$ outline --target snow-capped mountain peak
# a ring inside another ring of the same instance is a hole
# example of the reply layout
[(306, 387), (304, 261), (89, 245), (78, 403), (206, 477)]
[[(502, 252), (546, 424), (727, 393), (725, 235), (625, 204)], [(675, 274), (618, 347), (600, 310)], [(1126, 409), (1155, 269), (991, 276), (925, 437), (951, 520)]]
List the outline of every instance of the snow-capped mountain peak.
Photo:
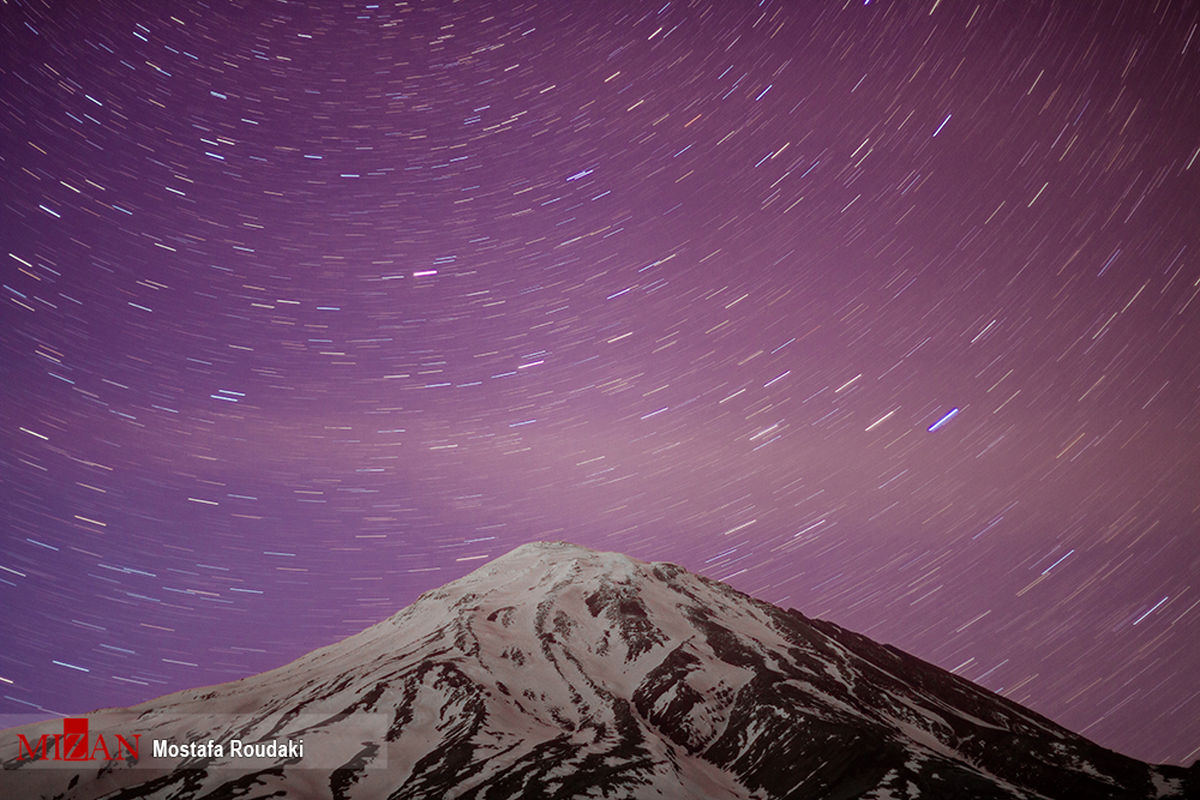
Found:
[(927, 663), (833, 625), (770, 605), (672, 564), (650, 563), (561, 542), (525, 544), (362, 632), (272, 671), (233, 683), (170, 695), (135, 708), (88, 715), (94, 729), (135, 723), (150, 738), (193, 740), (305, 738), (306, 755), (252, 767), (212, 753), (149, 764), (115, 763), (97, 780), (31, 765), (0, 740), (1, 781), (17, 781), (48, 795), (85, 798), (120, 789), (122, 797), (218, 797), (235, 785), (304, 796), (315, 780), (322, 795), (346, 798), (539, 798), (543, 797), (814, 798), (840, 797), (1119, 798), (1184, 797), (1198, 786), (1195, 769), (1155, 767), (1112, 753), (1009, 701)]

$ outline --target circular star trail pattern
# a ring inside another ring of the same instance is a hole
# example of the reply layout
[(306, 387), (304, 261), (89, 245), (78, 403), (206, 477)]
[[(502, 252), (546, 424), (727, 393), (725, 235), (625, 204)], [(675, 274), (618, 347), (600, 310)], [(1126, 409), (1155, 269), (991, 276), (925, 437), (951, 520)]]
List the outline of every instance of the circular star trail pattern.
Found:
[(913, 652), (1125, 753), (1155, 761), (1192, 761), (1200, 744), (1198, 547), (1200, 328), (1200, 9), (1192, 2), (657, 2), (5, 4), (2, 54), (3, 548), (0, 552), (0, 712), (66, 714), (261, 672), (354, 632), (524, 541), (561, 539), (678, 564)]

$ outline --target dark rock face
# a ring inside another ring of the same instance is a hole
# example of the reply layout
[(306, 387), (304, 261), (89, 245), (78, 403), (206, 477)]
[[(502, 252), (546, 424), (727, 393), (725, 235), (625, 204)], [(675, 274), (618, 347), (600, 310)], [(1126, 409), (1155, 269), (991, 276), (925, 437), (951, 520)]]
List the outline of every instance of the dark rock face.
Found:
[[(822, 798), (1200, 798), (1198, 768), (1153, 767), (1106, 750), (1012, 702), (909, 655), (833, 625), (766, 604), (670, 564), (651, 564), (562, 544), (528, 545), (433, 593), (379, 625), (272, 672), (222, 686), (168, 696), (132, 709), (89, 714), (93, 728), (139, 725), (145, 739), (206, 740), (305, 738), (306, 757), (245, 764), (229, 757), (191, 757), (152, 765), (116, 763), (69, 769), (44, 769), (17, 759), (15, 730), (0, 738), (0, 797), (127, 798), (319, 797), (407, 800), (454, 798)], [(373, 735), (354, 725), (367, 717), (380, 722)]]

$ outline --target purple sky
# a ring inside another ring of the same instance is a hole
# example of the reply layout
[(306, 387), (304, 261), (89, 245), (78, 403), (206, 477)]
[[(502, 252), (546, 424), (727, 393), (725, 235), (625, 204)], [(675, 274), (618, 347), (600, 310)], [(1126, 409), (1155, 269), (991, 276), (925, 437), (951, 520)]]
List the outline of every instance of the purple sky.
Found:
[(6, 4), (0, 12), (1, 278), (0, 713), (78, 712), (259, 672), (350, 634), (525, 541), (556, 538), (686, 566), (770, 601), (830, 619), (953, 670), (1120, 751), (1153, 761), (1192, 761), (1200, 748), (1200, 421), (1200, 137), (1200, 7), (1193, 3), (810, 2), (258, 3)]

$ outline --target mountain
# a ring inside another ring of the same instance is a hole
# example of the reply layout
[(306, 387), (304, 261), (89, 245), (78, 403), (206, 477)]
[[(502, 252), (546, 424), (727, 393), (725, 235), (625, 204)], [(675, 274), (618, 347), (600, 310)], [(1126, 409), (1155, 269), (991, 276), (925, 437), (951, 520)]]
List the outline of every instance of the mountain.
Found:
[[(70, 750), (63, 720), (0, 732), (0, 796), (16, 798), (386, 798), (412, 800), (527, 798), (822, 798), (1200, 798), (1199, 768), (1151, 766), (1103, 748), (1010, 701), (921, 660), (840, 627), (765, 603), (670, 563), (647, 563), (558, 542), (524, 545), (420, 599), (387, 620), (275, 670), (231, 683), (169, 695), (133, 708), (101, 710), (86, 716), (94, 762), (53, 761), (55, 742)], [(232, 752), (235, 742), (278, 742), (284, 753), (259, 759)], [(155, 756), (153, 741), (186, 748)], [(116, 752), (117, 734), (139, 753)], [(43, 760), (27, 758), (39, 741), (46, 746)]]

